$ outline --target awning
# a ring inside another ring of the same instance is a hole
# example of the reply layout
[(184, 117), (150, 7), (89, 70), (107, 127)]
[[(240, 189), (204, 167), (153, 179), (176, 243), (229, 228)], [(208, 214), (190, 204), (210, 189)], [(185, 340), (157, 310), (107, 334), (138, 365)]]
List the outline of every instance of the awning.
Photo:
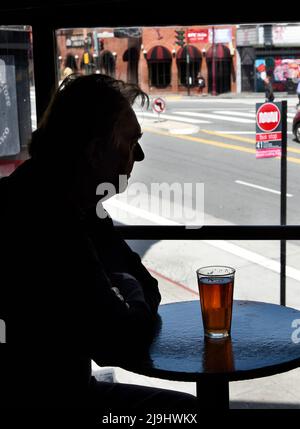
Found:
[(189, 55), (191, 61), (197, 61), (201, 60), (202, 56), (202, 55), (199, 49), (192, 45), (188, 45), (180, 48), (177, 53), (176, 56), (177, 61), (182, 62), (184, 61), (185, 63), (187, 56), (187, 51)]
[(146, 56), (147, 61), (150, 62), (171, 62), (172, 60), (172, 55), (170, 51), (165, 47), (160, 45), (152, 47), (147, 53)]
[[(226, 60), (231, 58), (231, 56), (229, 48), (224, 45), (220, 43), (214, 45), (214, 58), (217, 60)], [(211, 60), (213, 55), (213, 47), (211, 46), (208, 50), (206, 54), (206, 59)]]
[(134, 62), (138, 61), (139, 57), (139, 52), (135, 47), (131, 47), (124, 52), (123, 57), (123, 61), (128, 62), (128, 61), (132, 61)]

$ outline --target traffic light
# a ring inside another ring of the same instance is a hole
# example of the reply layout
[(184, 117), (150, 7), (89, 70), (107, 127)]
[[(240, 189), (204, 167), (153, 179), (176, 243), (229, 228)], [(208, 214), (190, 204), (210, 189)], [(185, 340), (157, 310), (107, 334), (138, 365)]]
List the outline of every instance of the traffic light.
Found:
[(176, 37), (175, 44), (176, 44), (182, 47), (185, 45), (185, 31), (183, 30), (175, 30), (175, 39)]

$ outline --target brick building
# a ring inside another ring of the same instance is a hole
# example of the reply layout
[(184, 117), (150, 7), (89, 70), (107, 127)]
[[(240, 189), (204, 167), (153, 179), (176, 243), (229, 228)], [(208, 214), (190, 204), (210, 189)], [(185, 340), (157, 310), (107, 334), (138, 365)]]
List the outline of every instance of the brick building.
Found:
[[(197, 73), (201, 73), (207, 83), (202, 93), (217, 93), (236, 92), (236, 26), (205, 26), (195, 25), (190, 27), (161, 27), (76, 29), (58, 30), (57, 35), (57, 41), (59, 60), (58, 67), (62, 78), (66, 66), (84, 73), (104, 73), (129, 82), (138, 83), (148, 94), (184, 93), (197, 93)], [(179, 46), (182, 38), (184, 46)]]

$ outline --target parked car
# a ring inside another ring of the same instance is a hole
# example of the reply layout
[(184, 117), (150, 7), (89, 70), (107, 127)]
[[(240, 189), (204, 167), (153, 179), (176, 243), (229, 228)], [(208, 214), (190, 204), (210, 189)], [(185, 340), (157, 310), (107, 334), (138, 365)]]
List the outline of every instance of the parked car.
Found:
[(292, 129), (296, 140), (300, 143), (300, 110), (299, 107), (294, 117), (293, 121), (293, 125)]

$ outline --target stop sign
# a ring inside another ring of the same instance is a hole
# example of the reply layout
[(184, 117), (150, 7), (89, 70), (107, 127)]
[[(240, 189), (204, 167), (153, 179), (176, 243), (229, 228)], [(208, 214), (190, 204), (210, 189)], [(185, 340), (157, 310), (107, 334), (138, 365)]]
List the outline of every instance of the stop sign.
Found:
[(265, 103), (260, 106), (260, 107), (257, 112), (256, 117), (256, 121), (258, 126), (262, 131), (267, 132), (271, 132), (277, 128), (279, 126), (281, 118), (281, 113), (279, 108), (275, 104), (271, 103)]

